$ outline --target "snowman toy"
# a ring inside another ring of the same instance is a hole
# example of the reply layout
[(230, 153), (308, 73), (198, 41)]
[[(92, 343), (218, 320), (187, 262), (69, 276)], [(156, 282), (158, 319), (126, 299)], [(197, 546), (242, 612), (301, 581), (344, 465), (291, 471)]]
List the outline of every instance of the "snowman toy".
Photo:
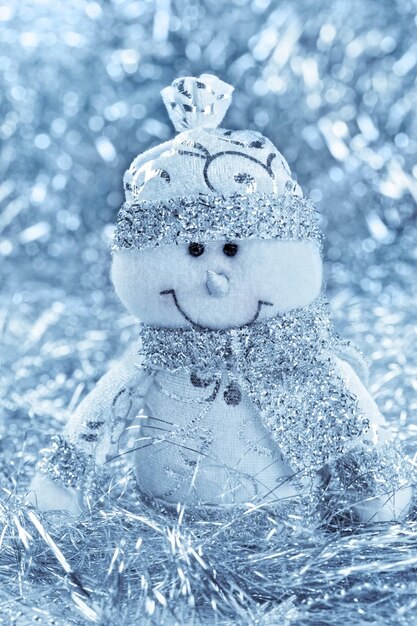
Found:
[(31, 486), (31, 498), (42, 510), (63, 509), (77, 514), (90, 480), (116, 451), (126, 429), (135, 435), (129, 454), (137, 481), (140, 498), (173, 508), (180, 502), (189, 508), (210, 509), (251, 504), (268, 506), (296, 498), (306, 489), (317, 491), (332, 482), (351, 497), (351, 510), (363, 521), (394, 521), (407, 512), (411, 499), (408, 464), (361, 379), (343, 354), (344, 346), (333, 331), (322, 293), (321, 235), (314, 206), (293, 180), (287, 162), (269, 140), (254, 130), (232, 131), (218, 127), (229, 105), (233, 87), (210, 75), (177, 79), (161, 94), (178, 136), (136, 157), (124, 178), (126, 201), (120, 211), (113, 246), (112, 277), (115, 291), (130, 313), (140, 320), (140, 341), (102, 378), (71, 417), (62, 436), (56, 436), (40, 462)]

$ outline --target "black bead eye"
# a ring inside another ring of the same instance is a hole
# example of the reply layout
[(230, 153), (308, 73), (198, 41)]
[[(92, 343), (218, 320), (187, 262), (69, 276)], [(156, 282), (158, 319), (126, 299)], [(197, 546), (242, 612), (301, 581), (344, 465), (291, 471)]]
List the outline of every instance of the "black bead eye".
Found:
[(223, 251), (226, 256), (232, 257), (236, 255), (238, 251), (238, 245), (234, 243), (226, 243), (223, 248)]
[(191, 242), (188, 247), (188, 251), (191, 256), (196, 257), (201, 256), (204, 252), (205, 248), (204, 244), (195, 242)]

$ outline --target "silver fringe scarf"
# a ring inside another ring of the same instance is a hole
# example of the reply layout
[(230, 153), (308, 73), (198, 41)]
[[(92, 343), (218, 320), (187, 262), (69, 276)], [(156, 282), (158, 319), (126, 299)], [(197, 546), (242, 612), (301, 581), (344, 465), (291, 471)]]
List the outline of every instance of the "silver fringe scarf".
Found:
[(228, 375), (231, 391), (238, 395), (242, 389), (258, 409), (264, 424), (273, 437), (290, 466), (295, 470), (315, 472), (326, 463), (352, 449), (369, 429), (369, 420), (361, 411), (356, 397), (347, 387), (339, 372), (333, 355), (337, 347), (326, 306), (321, 299), (310, 306), (283, 314), (272, 319), (233, 329), (215, 331), (196, 328), (169, 329), (143, 326), (141, 332), (142, 345), (140, 350), (145, 366), (152, 371), (161, 369), (172, 371), (185, 370), (203, 377)]

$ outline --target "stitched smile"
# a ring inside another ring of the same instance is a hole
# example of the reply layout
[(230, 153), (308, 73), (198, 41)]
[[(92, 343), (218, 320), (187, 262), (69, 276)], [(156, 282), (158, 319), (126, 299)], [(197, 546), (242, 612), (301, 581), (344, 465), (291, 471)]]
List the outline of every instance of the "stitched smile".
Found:
[[(195, 327), (201, 329), (206, 329), (211, 330), (209, 327), (198, 324), (191, 319), (184, 311), (181, 307), (178, 301), (176, 293), (174, 289), (169, 289), (160, 292), (160, 295), (172, 295), (175, 305), (177, 309), (185, 319), (189, 322)], [(258, 303), (256, 312), (252, 319), (241, 326), (250, 325), (258, 319), (262, 306), (273, 306), (273, 303), (266, 301), (258, 300)]]

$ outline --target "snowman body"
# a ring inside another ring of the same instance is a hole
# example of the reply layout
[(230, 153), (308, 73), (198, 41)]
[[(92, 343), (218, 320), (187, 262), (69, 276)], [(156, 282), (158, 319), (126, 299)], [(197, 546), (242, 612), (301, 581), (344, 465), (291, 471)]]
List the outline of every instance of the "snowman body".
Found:
[[(158, 369), (151, 371), (142, 363), (139, 345), (116, 363), (78, 407), (65, 430), (65, 451), (78, 450), (74, 462), (66, 463), (65, 454), (48, 460), (43, 469), (59, 481), (46, 479), (44, 474), (39, 474), (33, 485), (42, 508), (65, 508), (73, 512), (78, 511), (78, 490), (85, 482), (86, 468), (97, 470), (105, 464), (107, 459), (122, 454), (130, 463), (136, 476), (140, 498), (175, 507), (179, 502), (192, 508), (227, 507), (238, 505), (276, 505), (282, 502), (290, 502), (294, 496), (307, 495), (314, 483), (320, 492), (320, 470), (304, 472), (290, 465), (280, 449), (279, 440), (265, 424), (259, 408), (241, 387), (237, 393), (236, 383), (238, 372), (226, 371), (213, 377), (196, 371)], [(351, 438), (351, 451), (365, 450), (361, 466), (356, 466), (356, 477), (362, 485), (364, 476), (380, 478), (380, 493), (372, 487), (371, 479), (365, 493), (358, 492), (355, 513), (365, 520), (374, 519), (383, 521), (399, 517), (408, 507), (411, 495), (409, 487), (399, 486), (404, 477), (392, 473), (400, 461), (398, 456), (390, 460), (390, 436), (379, 410), (352, 367), (333, 354), (331, 367), (345, 390), (357, 403), (359, 413), (369, 426), (360, 438)], [(330, 449), (322, 453), (336, 460)], [(350, 475), (346, 478), (354, 484), (355, 476)], [(389, 468), (388, 486), (384, 471)], [(379, 465), (373, 456), (375, 452), (380, 459)], [(87, 464), (85, 459), (94, 459), (93, 464)]]
[(133, 462), (139, 487), (142, 491), (168, 503), (186, 502), (198, 506), (223, 506), (247, 502), (271, 502), (295, 494), (294, 487), (288, 484), (292, 469), (284, 462), (279, 449), (263, 424), (258, 411), (244, 392), (231, 385), (227, 373), (213, 378), (193, 372), (170, 372), (160, 370), (153, 375), (152, 383), (144, 400), (144, 407), (138, 419), (140, 426), (137, 440), (131, 440), (135, 450)]
[[(32, 487), (41, 508), (65, 508), (76, 512), (77, 489), (82, 490), (86, 476), (105, 463), (114, 450), (128, 452), (141, 493), (166, 503), (222, 507), (244, 503), (271, 504), (293, 497), (308, 483), (311, 489), (324, 466), (342, 460), (335, 471), (343, 489), (359, 491), (355, 511), (364, 519), (395, 519), (406, 510), (411, 498), (401, 453), (391, 441), (382, 416), (353, 368), (338, 356), (326, 315), (311, 316), (322, 289), (321, 235), (314, 206), (303, 195), (284, 158), (270, 141), (255, 131), (230, 131), (218, 127), (230, 100), (232, 88), (212, 76), (179, 79), (162, 93), (170, 116), (180, 133), (175, 139), (138, 156), (124, 176), (126, 202), (120, 212), (114, 242), (112, 278), (117, 295), (133, 316), (142, 322), (142, 338), (148, 351), (145, 359), (136, 345), (99, 382), (71, 418), (60, 441), (44, 459)], [(224, 332), (240, 340), (233, 360), (222, 344)], [(177, 332), (175, 343), (164, 344), (164, 330)], [(162, 336), (155, 358), (151, 339)], [(190, 334), (196, 343), (183, 343)]]

